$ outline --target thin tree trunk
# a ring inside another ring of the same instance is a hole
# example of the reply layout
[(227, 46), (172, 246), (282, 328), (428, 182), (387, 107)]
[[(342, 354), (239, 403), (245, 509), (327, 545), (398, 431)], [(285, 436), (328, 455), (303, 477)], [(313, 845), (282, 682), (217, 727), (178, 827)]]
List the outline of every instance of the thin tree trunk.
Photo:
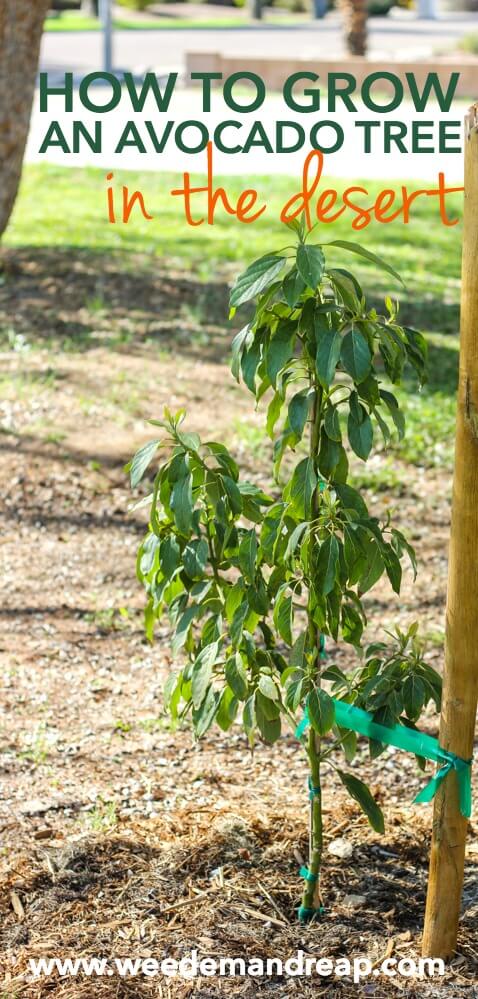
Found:
[(18, 190), (28, 132), (38, 64), (40, 44), (44, 19), (49, 6), (49, 0), (0, 0), (0, 237), (8, 224)]
[(263, 0), (252, 0), (251, 5), (251, 12), (253, 19), (259, 20), (263, 19)]
[[(310, 817), (308, 875), (305, 880), (302, 901), (303, 921), (307, 921), (313, 914), (320, 911), (321, 899), (321, 887), (320, 882), (323, 848), (323, 826), (320, 755), (321, 751), (321, 738), (310, 725), (308, 740)], [(313, 411), (311, 415), (309, 453), (315, 465), (319, 451), (322, 401), (322, 389), (316, 381), (311, 387), (315, 391)], [(308, 625), (312, 647), (316, 648), (316, 668), (315, 683), (317, 687), (321, 687), (321, 662), (320, 658), (321, 636), (308, 610)], [(319, 511), (318, 486), (312, 502), (312, 516), (316, 519)]]
[(344, 31), (347, 50), (350, 55), (357, 56), (365, 56), (367, 52), (367, 0), (343, 0), (341, 5), (344, 22)]

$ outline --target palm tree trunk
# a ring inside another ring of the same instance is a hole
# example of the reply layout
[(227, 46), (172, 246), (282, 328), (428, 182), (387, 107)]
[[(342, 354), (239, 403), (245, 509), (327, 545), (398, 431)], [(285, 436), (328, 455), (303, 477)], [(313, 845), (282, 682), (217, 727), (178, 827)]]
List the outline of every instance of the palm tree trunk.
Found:
[(342, 9), (344, 21), (344, 31), (347, 50), (350, 55), (357, 56), (365, 56), (367, 51), (367, 0), (342, 0)]
[(38, 64), (40, 44), (44, 19), (49, 6), (49, 0), (0, 0), (0, 237), (3, 233), (10, 217), (18, 190), (28, 132)]

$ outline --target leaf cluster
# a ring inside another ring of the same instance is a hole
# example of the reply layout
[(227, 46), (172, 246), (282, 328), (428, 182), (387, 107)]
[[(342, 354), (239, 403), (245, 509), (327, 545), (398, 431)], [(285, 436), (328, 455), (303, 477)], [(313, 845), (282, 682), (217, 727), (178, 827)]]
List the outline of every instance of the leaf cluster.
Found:
[[(161, 428), (161, 436), (145, 444), (130, 463), (131, 485), (137, 486), (160, 448), (164, 456), (154, 478), (153, 491), (145, 500), (150, 506), (150, 526), (138, 552), (137, 572), (147, 592), (146, 633), (152, 640), (155, 622), (168, 612), (173, 634), (172, 655), (186, 664), (170, 673), (164, 695), (174, 721), (190, 716), (198, 738), (215, 722), (225, 731), (239, 718), (252, 744), (256, 734), (271, 743), (280, 737), (282, 721), (294, 726), (306, 704), (313, 731), (320, 737), (330, 733), (350, 761), (356, 752), (356, 734), (336, 728), (333, 697), (359, 705), (384, 723), (414, 725), (428, 701), (439, 703), (439, 679), (423, 657), (414, 626), (406, 634), (396, 631), (392, 650), (385, 642), (369, 646), (357, 671), (347, 676), (335, 665), (323, 665), (319, 653), (319, 636), (325, 634), (353, 645), (361, 656), (366, 614), (363, 598), (382, 577), (387, 577), (395, 593), (400, 593), (404, 557), (416, 572), (415, 550), (390, 520), (371, 515), (364, 498), (348, 481), (350, 454), (366, 462), (379, 432), (386, 446), (405, 431), (404, 416), (390, 387), (399, 383), (406, 363), (413, 367), (421, 384), (425, 378), (426, 344), (422, 335), (398, 322), (398, 304), (386, 298), (383, 314), (368, 306), (358, 279), (348, 270), (327, 264), (324, 247), (307, 243), (302, 222), (292, 224), (298, 244), (257, 260), (238, 278), (230, 296), (232, 313), (254, 301), (253, 315), (232, 341), (232, 372), (253, 394), (258, 405), (267, 395), (266, 431), (273, 442), (273, 484), (270, 495), (251, 482), (242, 480), (235, 459), (221, 442), (205, 441), (184, 429), (184, 410), (152, 422)], [(377, 829), (383, 823), (369, 790), (355, 776), (339, 771), (341, 780)], [(336, 241), (330, 246), (359, 255), (398, 278), (389, 265), (355, 243)], [(321, 759), (330, 757), (330, 746), (324, 742)], [(376, 756), (384, 747), (371, 744), (371, 752)]]

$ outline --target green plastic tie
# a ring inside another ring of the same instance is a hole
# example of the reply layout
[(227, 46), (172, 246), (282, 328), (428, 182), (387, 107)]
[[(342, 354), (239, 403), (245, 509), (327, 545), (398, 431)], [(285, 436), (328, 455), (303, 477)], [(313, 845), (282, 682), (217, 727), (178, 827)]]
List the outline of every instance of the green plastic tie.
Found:
[(319, 879), (319, 875), (314, 873), (310, 871), (308, 867), (302, 866), (300, 869), (299, 874), (303, 879), (311, 883), (315, 883)]
[[(387, 726), (375, 721), (371, 714), (343, 701), (333, 699), (336, 723), (339, 727), (352, 730), (377, 741), (431, 760), (439, 765), (439, 769), (424, 788), (418, 793), (414, 800), (418, 804), (432, 801), (443, 781), (452, 770), (456, 773), (458, 782), (460, 811), (465, 818), (470, 818), (472, 809), (471, 768), (472, 760), (466, 760), (441, 747), (437, 739), (425, 733), (401, 725)], [(303, 718), (296, 730), (296, 737), (300, 739), (310, 723), (306, 707)]]
[(314, 786), (311, 778), (309, 775), (308, 781), (309, 795), (309, 800), (312, 801), (316, 797), (320, 797), (321, 793), (321, 786)]
[(323, 905), (317, 908), (313, 907), (308, 907), (301, 905), (298, 910), (298, 918), (301, 923), (306, 923), (311, 921), (314, 917), (323, 915), (324, 911)]

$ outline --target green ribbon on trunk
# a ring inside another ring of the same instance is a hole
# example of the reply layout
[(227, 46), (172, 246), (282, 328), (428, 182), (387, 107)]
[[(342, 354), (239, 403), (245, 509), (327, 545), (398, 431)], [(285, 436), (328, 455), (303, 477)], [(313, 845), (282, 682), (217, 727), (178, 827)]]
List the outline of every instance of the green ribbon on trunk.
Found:
[[(339, 727), (353, 730), (369, 738), (431, 760), (439, 764), (439, 768), (429, 782), (417, 795), (414, 800), (418, 804), (432, 801), (442, 782), (451, 771), (455, 771), (458, 779), (460, 811), (465, 818), (470, 818), (472, 805), (471, 778), (471, 760), (465, 760), (440, 746), (438, 740), (425, 733), (401, 725), (387, 726), (375, 721), (370, 713), (338, 699), (333, 699), (335, 710), (335, 722)], [(306, 707), (304, 717), (296, 730), (296, 737), (300, 738), (310, 723)]]

